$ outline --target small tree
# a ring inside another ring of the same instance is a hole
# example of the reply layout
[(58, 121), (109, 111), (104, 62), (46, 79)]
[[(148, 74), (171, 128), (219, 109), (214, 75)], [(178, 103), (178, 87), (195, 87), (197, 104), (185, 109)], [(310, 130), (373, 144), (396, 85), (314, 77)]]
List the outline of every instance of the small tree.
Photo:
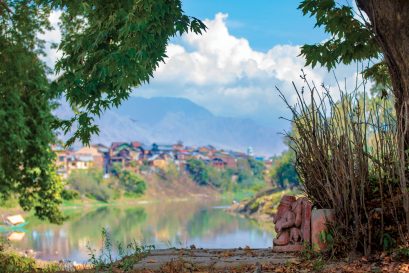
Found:
[(269, 172), (272, 183), (279, 187), (284, 188), (288, 186), (299, 186), (299, 180), (298, 175), (295, 168), (295, 154), (291, 149), (290, 151), (286, 151), (282, 153), (279, 157), (273, 160), (272, 166)]
[(120, 183), (124, 188), (126, 192), (130, 192), (134, 194), (141, 195), (145, 192), (146, 188), (146, 184), (143, 178), (138, 175), (138, 174), (131, 172), (127, 170), (123, 170), (119, 175), (119, 179)]
[(187, 162), (187, 170), (192, 177), (192, 178), (197, 184), (202, 185), (207, 185), (209, 182), (209, 175), (206, 164), (202, 161), (197, 159), (189, 159)]

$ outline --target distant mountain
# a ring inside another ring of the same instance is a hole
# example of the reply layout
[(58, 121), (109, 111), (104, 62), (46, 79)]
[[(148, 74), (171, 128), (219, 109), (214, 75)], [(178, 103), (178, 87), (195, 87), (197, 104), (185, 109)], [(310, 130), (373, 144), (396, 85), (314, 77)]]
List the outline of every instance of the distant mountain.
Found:
[[(92, 143), (102, 143), (108, 145), (112, 142), (137, 140), (149, 144), (154, 142), (161, 143), (174, 143), (180, 140), (186, 145), (203, 145), (210, 144), (220, 148), (245, 151), (250, 145), (258, 155), (271, 155), (278, 151), (281, 145), (276, 142), (281, 140), (271, 129), (262, 126), (250, 119), (219, 117), (214, 115), (206, 109), (186, 99), (163, 97), (152, 98), (130, 97), (120, 108), (108, 111), (96, 122), (100, 127), (100, 134), (92, 139)], [(71, 112), (67, 105), (62, 105), (56, 112), (58, 116), (67, 118)], [(65, 135), (64, 140), (69, 138)]]

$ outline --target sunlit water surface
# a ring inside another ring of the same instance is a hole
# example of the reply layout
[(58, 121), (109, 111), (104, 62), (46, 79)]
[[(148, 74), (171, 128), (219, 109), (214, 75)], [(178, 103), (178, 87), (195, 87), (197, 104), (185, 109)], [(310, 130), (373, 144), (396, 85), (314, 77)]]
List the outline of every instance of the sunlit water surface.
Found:
[(100, 249), (102, 244), (101, 235), (102, 228), (109, 230), (113, 242), (120, 242), (126, 244), (134, 240), (146, 245), (154, 245), (157, 249), (173, 247), (187, 247), (194, 245), (198, 248), (232, 248), (249, 246), (253, 248), (265, 248), (271, 246), (272, 238), (272, 227), (225, 211), (220, 203), (190, 202), (169, 202), (153, 203), (128, 207), (109, 206), (94, 208), (82, 208), (70, 209), (65, 212), (71, 217), (61, 225), (55, 225), (42, 222), (35, 218), (28, 219), (29, 223), (22, 232), (15, 234), (8, 233), (2, 235), (12, 239), (12, 246), (22, 251), (33, 250), (37, 258), (45, 260), (65, 260), (79, 262), (86, 262), (89, 257), (89, 246), (93, 249)]

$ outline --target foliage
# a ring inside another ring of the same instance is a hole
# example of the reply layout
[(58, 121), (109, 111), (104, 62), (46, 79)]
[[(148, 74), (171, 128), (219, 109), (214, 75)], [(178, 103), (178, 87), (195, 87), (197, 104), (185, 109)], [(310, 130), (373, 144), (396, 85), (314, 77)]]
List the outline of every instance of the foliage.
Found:
[(272, 183), (276, 186), (283, 188), (290, 186), (290, 187), (299, 185), (299, 180), (298, 175), (295, 168), (295, 153), (291, 150), (283, 152), (278, 158), (276, 158), (273, 160), (271, 169), (269, 171), (269, 175)]
[(28, 5), (28, 1), (6, 1), (9, 8), (14, 12), (1, 12), (0, 19), (0, 118), (2, 122), (0, 134), (2, 141), (0, 145), (0, 191), (2, 196), (8, 196), (16, 192), (21, 208), (28, 210), (34, 208), (37, 215), (41, 218), (47, 218), (54, 222), (59, 222), (63, 219), (58, 207), (61, 202), (60, 194), (62, 184), (55, 172), (53, 164), (54, 156), (50, 146), (55, 140), (50, 126), (54, 119), (51, 112), (53, 106), (46, 73), (47, 67), (39, 60), (39, 55), (43, 54), (43, 42), (38, 37), (38, 33), (49, 28), (48, 18), (49, 10), (47, 6), (41, 7), (34, 4)]
[(62, 17), (62, 40), (59, 48), (63, 55), (56, 65), (56, 73), (63, 73), (53, 85), (58, 95), (64, 94), (68, 102), (75, 108), (75, 116), (69, 120), (61, 121), (60, 125), (66, 132), (77, 122), (77, 130), (72, 138), (68, 141), (68, 145), (78, 138), (88, 143), (92, 134), (98, 132), (98, 127), (93, 123), (94, 115), (99, 116), (103, 111), (112, 107), (118, 107), (122, 101), (128, 98), (133, 87), (137, 87), (149, 81), (160, 62), (163, 62), (166, 56), (166, 47), (170, 37), (190, 31), (200, 33), (205, 29), (205, 25), (198, 19), (187, 16), (183, 13), (180, 0), (110, 1), (93, 0), (85, 3), (81, 1), (54, 1), (55, 7), (64, 10)]
[(17, 253), (10, 249), (8, 242), (4, 242), (0, 238), (0, 272), (26, 273), (50, 273), (59, 271), (61, 268), (56, 264), (46, 264), (41, 266), (37, 264), (35, 259), (30, 257), (25, 257), (18, 253)]
[(203, 161), (196, 159), (189, 159), (187, 162), (187, 170), (192, 177), (192, 178), (197, 184), (202, 185), (207, 185), (209, 182), (209, 173), (206, 165)]
[[(264, 180), (254, 175), (250, 166), (249, 160), (238, 160), (238, 165), (237, 169), (225, 168), (221, 169), (207, 164), (201, 160), (195, 159), (189, 159), (186, 166), (187, 171), (194, 181), (200, 185), (207, 185), (214, 186), (222, 192), (228, 195), (227, 198), (231, 198), (230, 194), (234, 194), (234, 199), (242, 199), (245, 197), (249, 197), (266, 186)], [(260, 162), (256, 162), (255, 165), (256, 173), (260, 176)], [(264, 164), (262, 168), (264, 171)]]
[(94, 198), (99, 201), (108, 202), (112, 198), (114, 193), (112, 189), (111, 189), (105, 184), (103, 180), (103, 176), (102, 172), (95, 170), (76, 170), (71, 173), (67, 180), (69, 187), (74, 190), (84, 195), (89, 197)]
[[(325, 32), (330, 34), (330, 38), (324, 42), (310, 45), (306, 44), (301, 47), (301, 55), (305, 57), (306, 61), (306, 65), (316, 66), (318, 64), (325, 66), (329, 70), (336, 67), (339, 63), (348, 64), (355, 62), (361, 62), (371, 59), (375, 61), (382, 57), (381, 50), (375, 38), (375, 34), (370, 26), (366, 21), (364, 15), (359, 12), (355, 12), (353, 6), (340, 4), (333, 0), (303, 0), (299, 6), (304, 15), (314, 16), (316, 19), (315, 27), (324, 27)], [(385, 64), (382, 60), (374, 64), (363, 72), (364, 76), (372, 79), (379, 84), (390, 86), (390, 77)]]
[(103, 228), (102, 231), (102, 236), (103, 246), (98, 253), (88, 245), (89, 257), (89, 262), (96, 270), (96, 272), (110, 272), (114, 272), (114, 267), (120, 268), (125, 272), (130, 272), (133, 268), (133, 266), (149, 254), (153, 249), (154, 251), (154, 246), (150, 245), (146, 246), (141, 246), (135, 241), (131, 242), (125, 247), (119, 242), (117, 246), (118, 252), (118, 257), (114, 259), (113, 248), (114, 246), (110, 234), (107, 229)]
[(264, 163), (255, 159), (251, 157), (248, 158), (248, 163), (252, 172), (253, 176), (254, 176), (259, 179), (263, 179), (264, 173), (263, 175), (264, 167)]
[(121, 185), (127, 193), (129, 192), (134, 194), (141, 195), (145, 192), (146, 188), (146, 184), (142, 177), (141, 177), (137, 174), (128, 170), (124, 170), (120, 172), (119, 176), (119, 180)]
[(2, 199), (0, 199), (0, 207), (5, 208), (13, 208), (18, 207), (18, 199), (13, 195), (11, 195), (7, 197), (6, 196), (2, 196)]
[(61, 198), (62, 196), (63, 200), (69, 201), (71, 200), (75, 200), (80, 198), (80, 193), (78, 191), (67, 189), (63, 189), (61, 193)]
[(147, 186), (146, 187), (146, 183), (142, 177), (138, 174), (129, 170), (123, 169), (121, 164), (117, 163), (116, 163), (112, 165), (111, 173), (118, 179), (119, 183), (116, 187), (117, 189), (121, 189), (120, 188), (124, 190), (126, 194), (142, 195), (145, 191)]
[[(0, 145), (0, 193), (5, 196), (16, 193), (22, 208), (28, 210), (34, 208), (37, 215), (42, 218), (47, 218), (54, 222), (60, 222), (62, 217), (58, 207), (61, 202), (62, 183), (55, 174), (54, 155), (50, 147), (54, 142), (53, 128), (62, 129), (65, 133), (72, 129), (76, 131), (67, 144), (72, 144), (77, 138), (88, 144), (91, 134), (99, 132), (93, 121), (95, 116), (99, 116), (106, 109), (117, 106), (128, 97), (133, 87), (137, 87), (149, 81), (160, 62), (164, 61), (166, 45), (171, 37), (190, 31), (200, 33), (205, 30), (204, 24), (196, 18), (185, 15), (182, 9), (180, 0), (151, 0), (109, 1), (95, 0), (89, 1), (35, 0), (6, 0), (0, 2), (0, 119), (2, 123), (0, 134), (2, 141)], [(45, 54), (45, 41), (39, 38), (44, 31), (52, 29), (48, 19), (51, 11), (61, 11), (62, 42), (57, 46), (62, 55), (52, 72), (39, 57)], [(74, 116), (67, 120), (57, 120), (51, 113), (55, 99), (66, 98), (74, 111)], [(59, 76), (51, 83), (47, 76), (51, 72)]]
[[(397, 242), (404, 242), (405, 209), (401, 198), (405, 193), (400, 186), (404, 162), (399, 159), (398, 153), (396, 120), (389, 101), (383, 101), (379, 99), (369, 100), (365, 93), (360, 93), (356, 90), (350, 94), (340, 88), (340, 100), (336, 101), (331, 95), (330, 90), (323, 86), (321, 91), (303, 75), (305, 86), (301, 92), (296, 89), (298, 100), (296, 106), (292, 106), (283, 98), (292, 112), (295, 133), (287, 136), (291, 139), (291, 147), (296, 155), (296, 168), (307, 195), (318, 208), (328, 208), (335, 209), (335, 222), (331, 230), (334, 240), (334, 252), (345, 254), (352, 250), (362, 251), (366, 255), (375, 250), (382, 250), (386, 234)], [(310, 94), (304, 95), (307, 90)]]

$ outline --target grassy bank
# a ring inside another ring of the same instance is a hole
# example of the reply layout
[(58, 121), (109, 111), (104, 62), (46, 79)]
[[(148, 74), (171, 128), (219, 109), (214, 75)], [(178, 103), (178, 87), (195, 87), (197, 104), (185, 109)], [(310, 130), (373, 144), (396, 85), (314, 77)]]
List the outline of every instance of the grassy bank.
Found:
[(256, 194), (252, 197), (244, 200), (231, 206), (230, 211), (235, 213), (239, 213), (244, 215), (258, 220), (271, 221), (272, 216), (275, 212), (278, 205), (283, 195), (300, 195), (301, 191), (295, 188), (293, 189), (281, 189), (277, 188), (275, 189), (268, 189), (260, 192)]

